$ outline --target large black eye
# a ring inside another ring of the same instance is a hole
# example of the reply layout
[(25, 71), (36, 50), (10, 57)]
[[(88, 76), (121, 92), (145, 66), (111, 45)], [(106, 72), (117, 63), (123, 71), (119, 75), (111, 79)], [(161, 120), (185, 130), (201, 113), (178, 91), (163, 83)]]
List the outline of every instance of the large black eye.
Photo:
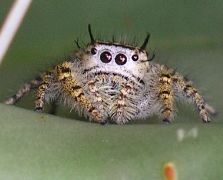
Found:
[(135, 54), (132, 56), (132, 60), (135, 61), (137, 61), (139, 57), (137, 56), (139, 55)]
[(95, 48), (91, 48), (91, 54), (94, 55), (97, 53), (97, 49)]
[(110, 52), (106, 51), (105, 50), (102, 54), (101, 52), (100, 59), (103, 63), (108, 63), (112, 60), (112, 56)]
[(127, 61), (127, 57), (123, 54), (119, 53), (121, 54), (118, 54), (115, 58), (115, 62), (119, 65), (124, 65)]

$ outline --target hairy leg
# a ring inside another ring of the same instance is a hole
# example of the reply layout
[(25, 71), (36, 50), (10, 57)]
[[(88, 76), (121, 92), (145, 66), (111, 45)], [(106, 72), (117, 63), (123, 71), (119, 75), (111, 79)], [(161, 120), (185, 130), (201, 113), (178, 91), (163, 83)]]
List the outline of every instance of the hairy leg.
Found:
[[(77, 79), (76, 74), (72, 73), (71, 71), (72, 63), (70, 62), (64, 62), (63, 64), (56, 66), (55, 71), (56, 69), (56, 73), (57, 81), (61, 83), (63, 94), (64, 92), (67, 96), (67, 98), (71, 98), (73, 100), (70, 102), (75, 103), (77, 103), (80, 108), (85, 110), (89, 116), (90, 120), (92, 120), (99, 123), (103, 123), (105, 119), (104, 118), (104, 117), (98, 108), (94, 106), (92, 102), (88, 99), (84, 93), (83, 89)], [(100, 99), (99, 97), (98, 101)]]
[(88, 81), (87, 84), (87, 86), (88, 90), (87, 90), (91, 95), (91, 101), (93, 106), (97, 108), (100, 112), (101, 116), (103, 117), (103, 121), (99, 122), (103, 125), (108, 123), (108, 112), (106, 112), (105, 106), (107, 106), (106, 98), (101, 96), (101, 94), (100, 92), (102, 87), (101, 82), (103, 80), (102, 77), (100, 77), (97, 79), (92, 81)]
[(39, 77), (29, 82), (24, 84), (16, 93), (16, 94), (10, 97), (4, 101), (5, 104), (12, 105), (19, 101), (22, 97), (30, 91), (38, 86), (42, 81), (43, 80)]
[(173, 114), (173, 102), (174, 102), (172, 86), (173, 85), (171, 77), (171, 74), (169, 72), (166, 72), (162, 73), (159, 79), (159, 95), (158, 95), (160, 103), (161, 103), (161, 109), (162, 117), (164, 122), (168, 122), (168, 123), (172, 121), (174, 115)]
[(48, 89), (49, 86), (51, 82), (52, 76), (53, 78), (53, 73), (51, 72), (42, 74), (42, 82), (37, 89), (36, 94), (35, 107), (35, 111), (42, 112), (43, 110), (44, 105), (45, 101), (45, 94)]
[(210, 120), (209, 113), (212, 114), (216, 113), (215, 112), (215, 109), (206, 103), (204, 99), (199, 93), (197, 89), (193, 86), (192, 82), (191, 82), (187, 80), (181, 75), (177, 73), (172, 77), (172, 79), (174, 84), (174, 88), (176, 92), (176, 93), (181, 94), (188, 100), (193, 102), (197, 108), (200, 116), (204, 123), (205, 122), (209, 122)]
[(131, 99), (135, 97), (135, 90), (131, 84), (123, 84), (123, 87), (121, 88), (116, 100), (115, 100), (111, 106), (111, 112), (110, 112), (112, 117), (111, 118), (118, 124), (124, 124), (133, 119), (138, 112), (139, 111), (136, 104), (131, 103)]

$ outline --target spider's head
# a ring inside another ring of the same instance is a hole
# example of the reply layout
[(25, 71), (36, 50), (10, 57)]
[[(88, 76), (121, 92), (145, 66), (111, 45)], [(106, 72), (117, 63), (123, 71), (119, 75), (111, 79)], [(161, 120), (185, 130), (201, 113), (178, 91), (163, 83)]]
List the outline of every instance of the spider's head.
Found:
[(103, 71), (109, 72), (122, 73), (126, 72), (137, 76), (138, 77), (142, 78), (145, 73), (148, 69), (150, 59), (151, 61), (152, 59), (148, 57), (148, 52), (145, 50), (148, 43), (148, 42), (150, 35), (148, 34), (142, 46), (141, 47), (137, 47), (111, 42), (104, 42), (95, 40), (92, 34), (90, 25), (89, 24), (88, 28), (91, 41), (87, 47), (84, 51), (83, 56), (81, 59), (83, 59), (84, 66), (88, 69), (92, 69), (93, 67), (97, 67), (98, 70)]

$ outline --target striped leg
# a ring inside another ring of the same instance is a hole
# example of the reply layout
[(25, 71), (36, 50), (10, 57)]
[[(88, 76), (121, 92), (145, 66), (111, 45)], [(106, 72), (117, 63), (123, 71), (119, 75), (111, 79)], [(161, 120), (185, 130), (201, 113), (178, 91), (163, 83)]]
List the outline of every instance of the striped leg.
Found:
[(159, 99), (161, 103), (161, 111), (164, 123), (165, 122), (170, 123), (172, 121), (173, 117), (173, 101), (174, 101), (172, 89), (172, 82), (171, 75), (167, 73), (163, 73), (165, 74), (161, 74), (159, 81)]
[(192, 83), (184, 78), (180, 74), (176, 73), (173, 77), (174, 85), (176, 91), (181, 94), (189, 100), (193, 102), (196, 106), (199, 112), (199, 114), (203, 122), (210, 122), (209, 113), (211, 114), (215, 114), (215, 109), (206, 103), (202, 96), (199, 94), (197, 89), (193, 87)]
[(61, 83), (64, 93), (67, 94), (68, 98), (70, 98), (72, 99), (72, 103), (76, 103), (79, 104), (80, 108), (79, 111), (80, 113), (82, 108), (83, 109), (86, 111), (90, 118), (90, 120), (92, 120), (99, 123), (103, 123), (104, 121), (103, 117), (100, 112), (90, 101), (85, 95), (82, 88), (77, 81), (77, 79), (71, 71), (70, 66), (71, 68), (72, 64), (68, 62), (64, 62), (63, 64), (56, 66), (56, 73), (57, 73), (56, 77), (58, 77), (58, 81)]
[(47, 89), (48, 85), (48, 84), (49, 83), (45, 82), (39, 86), (36, 93), (35, 107), (35, 111), (40, 112), (44, 111), (43, 110), (43, 108), (45, 100), (45, 93)]
[(87, 82), (88, 91), (91, 93), (92, 105), (93, 106), (97, 108), (100, 112), (100, 114), (104, 117), (103, 120), (104, 121), (99, 122), (103, 125), (107, 124), (108, 122), (108, 118), (107, 120), (108, 115), (105, 109), (105, 105), (106, 107), (108, 102), (106, 102), (103, 100), (107, 98), (104, 97), (103, 98), (99, 92), (101, 90), (99, 89), (101, 86), (101, 82), (103, 81), (103, 77), (98, 77), (98, 79), (96, 80)]
[(40, 112), (44, 111), (43, 110), (43, 108), (45, 101), (45, 94), (48, 89), (49, 86), (51, 82), (51, 80), (53, 77), (53, 72), (49, 71), (44, 73), (43, 73), (41, 77), (42, 77), (42, 81), (38, 88), (37, 89), (36, 94), (35, 107), (35, 111)]
[(17, 93), (4, 101), (5, 104), (11, 105), (16, 103), (17, 102), (26, 94), (31, 90), (37, 87), (41, 82), (42, 81), (41, 78), (40, 79), (39, 77), (29, 82), (24, 84), (17, 92)]
[(137, 106), (131, 102), (131, 96), (134, 96), (135, 91), (136, 91), (131, 84), (125, 84), (121, 89), (117, 98), (114, 102), (111, 109), (112, 119), (113, 120), (118, 124), (124, 124), (131, 120), (137, 114), (138, 110)]

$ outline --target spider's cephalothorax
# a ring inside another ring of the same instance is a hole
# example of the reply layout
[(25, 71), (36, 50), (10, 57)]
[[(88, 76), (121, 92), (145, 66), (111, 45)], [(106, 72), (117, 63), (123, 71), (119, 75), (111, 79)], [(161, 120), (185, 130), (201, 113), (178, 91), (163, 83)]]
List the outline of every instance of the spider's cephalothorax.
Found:
[(37, 88), (35, 106), (35, 110), (42, 111), (45, 102), (61, 102), (66, 105), (84, 115), (93, 121), (103, 124), (109, 120), (118, 124), (123, 124), (131, 120), (146, 118), (154, 114), (159, 115), (165, 122), (171, 122), (174, 117), (174, 101), (180, 99), (187, 100), (194, 103), (199, 112), (201, 119), (205, 122), (210, 122), (209, 114), (215, 113), (215, 110), (204, 101), (203, 97), (199, 94), (198, 90), (194, 88), (191, 82), (187, 80), (180, 74), (165, 66), (150, 62), (154, 58), (145, 50), (150, 36), (148, 34), (143, 44), (139, 47), (124, 45), (119, 43), (98, 41), (94, 39), (89, 24), (88, 28), (91, 40), (86, 48), (80, 48), (78, 44), (79, 50), (71, 55), (71, 58), (54, 67), (49, 71), (44, 73), (39, 77), (25, 84), (16, 94), (5, 101), (6, 104), (14, 104), (25, 94), (33, 88)]

